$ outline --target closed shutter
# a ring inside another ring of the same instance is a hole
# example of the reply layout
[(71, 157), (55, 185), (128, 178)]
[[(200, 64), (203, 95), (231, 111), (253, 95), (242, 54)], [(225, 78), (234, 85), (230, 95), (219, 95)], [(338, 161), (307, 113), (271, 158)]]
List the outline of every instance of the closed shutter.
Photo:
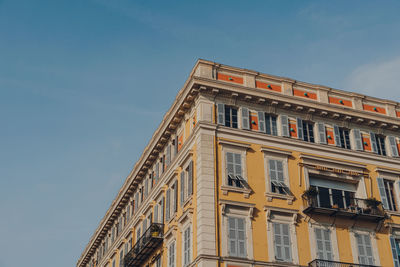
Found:
[(315, 231), (316, 238), (317, 256), (318, 259), (331, 260), (333, 260), (332, 248), (331, 244), (330, 235), (330, 231), (328, 230), (316, 228)]
[(269, 160), (269, 171), (271, 183), (273, 181), (278, 181), (277, 171), (276, 160)]
[(191, 196), (193, 193), (193, 162), (192, 160), (189, 164), (188, 169), (188, 196)]
[(228, 245), (229, 255), (232, 256), (237, 256), (237, 242), (236, 223), (236, 219), (234, 218), (228, 218)]
[(277, 126), (277, 117), (275, 116), (270, 116), (271, 124), (272, 131), (272, 135), (276, 136), (278, 135)]
[(159, 177), (159, 163), (157, 162), (155, 166), (155, 177), (156, 183), (158, 181)]
[(165, 212), (166, 212), (165, 216), (167, 221), (169, 221), (170, 217), (170, 213), (171, 197), (171, 191), (168, 187), (166, 194), (166, 201)]
[(278, 160), (276, 160), (276, 165), (277, 175), (278, 181), (283, 183), (285, 182), (284, 179), (283, 162)]
[(139, 200), (139, 193), (137, 192), (135, 193), (134, 208), (134, 212), (137, 212), (138, 208)]
[(353, 132), (353, 139), (355, 144), (354, 145), (354, 149), (357, 150), (362, 151), (363, 149), (363, 147), (361, 133), (359, 129), (353, 129), (352, 134)]
[(393, 157), (398, 157), (399, 155), (397, 146), (396, 137), (392, 136), (387, 136), (390, 147), (391, 155)]
[(392, 254), (393, 259), (394, 267), (400, 267), (399, 256), (397, 250), (396, 241), (394, 237), (392, 235), (390, 238), (390, 242), (391, 246)]
[(174, 155), (175, 157), (178, 153), (178, 144), (179, 142), (178, 137), (179, 139), (178, 135), (176, 135), (174, 141)]
[(167, 146), (166, 159), (166, 166), (169, 166), (171, 162), (171, 145), (169, 145)]
[(389, 206), (387, 197), (384, 185), (384, 181), (383, 178), (379, 178), (378, 176), (377, 181), (377, 182), (381, 199), (383, 206), (384, 209), (389, 209)]
[(280, 116), (281, 128), (281, 135), (285, 137), (289, 137), (289, 126), (288, 117), (286, 115), (282, 115)]
[(304, 139), (303, 132), (303, 122), (301, 118), (297, 118), (297, 135), (298, 139), (304, 140), (302, 139)]
[(182, 207), (185, 199), (185, 172), (183, 169), (180, 176), (180, 181), (181, 185), (180, 190), (181, 188), (180, 195), (180, 199), (181, 197), (180, 202)]
[(229, 217), (228, 220), (228, 239), (229, 255), (232, 256), (242, 257), (246, 257), (246, 245), (245, 224), (245, 220), (242, 218), (235, 218)]
[(265, 133), (266, 129), (265, 124), (265, 113), (260, 111), (258, 113), (258, 121), (259, 131)]
[(318, 134), (319, 138), (319, 143), (321, 144), (325, 144), (327, 143), (326, 138), (326, 132), (324, 123), (317, 123)]
[(356, 237), (359, 255), (358, 256), (360, 265), (361, 264), (366, 264), (373, 265), (374, 263), (372, 248), (371, 243), (370, 236), (366, 234), (356, 234)]
[(177, 212), (178, 202), (178, 181), (175, 181), (174, 186), (174, 210), (172, 211)]
[(148, 179), (145, 180), (145, 183), (144, 194), (146, 198), (148, 194)]
[(226, 153), (227, 159), (227, 174), (230, 174), (235, 176), (238, 175), (242, 175), (241, 158), (241, 154), (237, 153), (228, 152)]
[[(225, 105), (221, 103), (218, 103), (217, 106), (217, 123), (223, 125), (225, 125)], [(176, 145), (177, 147), (177, 142)]]
[(274, 223), (273, 226), (274, 231), (275, 251), (275, 259), (283, 261), (290, 262), (292, 261), (291, 256), (291, 246), (290, 239), (289, 226), (288, 224)]
[(242, 122), (242, 129), (246, 129), (248, 130), (250, 129), (249, 116), (249, 109), (245, 107), (243, 107), (241, 108)]
[(160, 205), (160, 218), (161, 216), (160, 220), (161, 218), (160, 222), (163, 223), (164, 223), (164, 197), (162, 197)]
[(340, 133), (340, 130), (338, 126), (337, 125), (333, 125), (334, 130), (334, 134), (335, 142), (336, 146), (341, 147), (342, 143), (341, 145)]
[(147, 219), (144, 219), (142, 227), (143, 231), (142, 229), (143, 234), (146, 232), (147, 228)]
[(378, 153), (378, 149), (377, 144), (376, 137), (374, 133), (370, 132), (370, 137), (372, 150), (374, 153)]
[(190, 263), (191, 259), (191, 240), (190, 227), (188, 227), (184, 232), (184, 266), (186, 266)]
[(154, 221), (155, 223), (159, 223), (159, 206), (157, 203), (154, 207)]

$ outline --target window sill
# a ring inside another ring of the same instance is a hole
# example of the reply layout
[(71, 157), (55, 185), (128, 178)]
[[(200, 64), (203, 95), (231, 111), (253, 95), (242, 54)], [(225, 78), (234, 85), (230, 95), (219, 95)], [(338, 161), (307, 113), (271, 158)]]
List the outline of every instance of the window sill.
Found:
[(249, 198), (249, 197), (251, 193), (251, 189), (235, 187), (234, 186), (230, 186), (222, 185), (221, 188), (223, 194), (226, 195), (229, 193), (227, 192), (234, 192), (241, 193), (243, 194), (245, 198)]
[(267, 197), (267, 201), (270, 202), (274, 199), (272, 198), (285, 199), (286, 199), (288, 204), (291, 205), (293, 204), (293, 200), (296, 198), (293, 196), (282, 194), (270, 192), (266, 192), (265, 195)]
[(400, 211), (385, 210), (386, 214), (390, 215), (388, 216), (394, 216), (392, 215), (396, 216), (400, 216)]

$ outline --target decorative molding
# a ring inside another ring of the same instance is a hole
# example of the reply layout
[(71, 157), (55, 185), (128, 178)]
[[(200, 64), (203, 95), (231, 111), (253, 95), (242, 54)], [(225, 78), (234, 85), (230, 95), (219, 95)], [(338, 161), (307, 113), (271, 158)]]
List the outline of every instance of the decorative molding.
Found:
[(217, 142), (221, 145), (225, 145), (237, 147), (246, 149), (250, 149), (251, 147), (251, 145), (249, 144), (237, 142), (226, 140), (220, 140)]
[(267, 153), (281, 154), (282, 155), (291, 156), (292, 154), (292, 152), (290, 151), (283, 150), (267, 147), (262, 147), (261, 150), (262, 152)]
[(233, 186), (221, 185), (221, 190), (223, 194), (224, 195), (228, 195), (228, 192), (232, 192), (241, 193), (243, 194), (245, 198), (249, 198), (250, 194), (251, 194), (252, 190), (248, 188), (241, 188)]

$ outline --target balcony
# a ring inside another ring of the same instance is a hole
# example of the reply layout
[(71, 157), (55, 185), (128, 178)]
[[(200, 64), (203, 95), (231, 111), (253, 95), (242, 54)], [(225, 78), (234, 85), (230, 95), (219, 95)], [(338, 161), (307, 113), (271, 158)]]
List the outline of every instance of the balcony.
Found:
[(349, 198), (344, 197), (342, 201), (335, 202), (329, 201), (329, 196), (318, 196), (319, 193), (313, 196), (307, 196), (306, 199), (308, 206), (302, 211), (308, 215), (314, 214), (331, 216), (332, 217), (337, 216), (345, 218), (378, 222), (385, 219), (385, 213), (383, 209), (381, 204), (377, 205), (371, 205), (371, 199), (363, 199), (348, 197)]
[(163, 241), (163, 224), (157, 223), (152, 223), (148, 229), (144, 233), (136, 243), (132, 249), (128, 252), (124, 258), (123, 262), (125, 267), (131, 267), (140, 266), (157, 248)]
[(359, 264), (349, 263), (332, 261), (326, 260), (315, 259), (308, 264), (309, 267), (378, 267), (373, 265)]

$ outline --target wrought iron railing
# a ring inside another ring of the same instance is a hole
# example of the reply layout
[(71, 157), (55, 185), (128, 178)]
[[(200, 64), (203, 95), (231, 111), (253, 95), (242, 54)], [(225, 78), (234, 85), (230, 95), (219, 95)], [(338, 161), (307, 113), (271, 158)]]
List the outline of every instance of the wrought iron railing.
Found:
[(349, 263), (333, 261), (317, 259), (315, 259), (308, 264), (309, 267), (378, 267), (374, 265), (361, 264)]
[(133, 247), (125, 256), (123, 262), (123, 266), (127, 267), (138, 266), (149, 257), (163, 240), (163, 233), (164, 225), (160, 223), (152, 223), (149, 227), (138, 240)]

